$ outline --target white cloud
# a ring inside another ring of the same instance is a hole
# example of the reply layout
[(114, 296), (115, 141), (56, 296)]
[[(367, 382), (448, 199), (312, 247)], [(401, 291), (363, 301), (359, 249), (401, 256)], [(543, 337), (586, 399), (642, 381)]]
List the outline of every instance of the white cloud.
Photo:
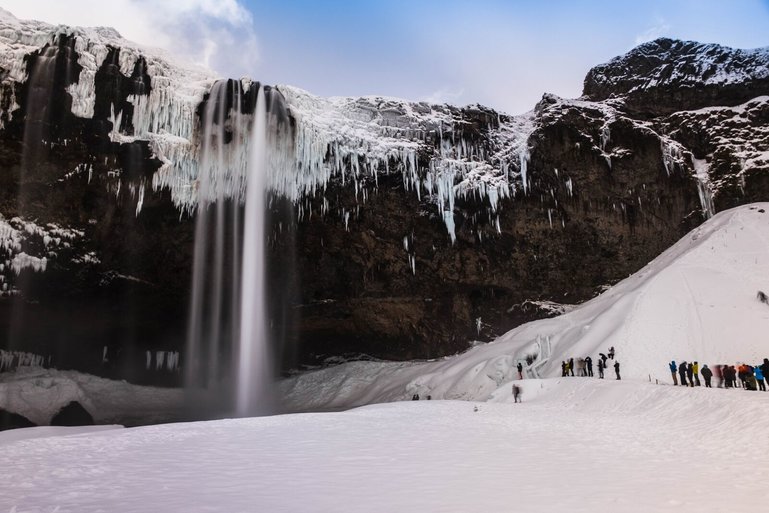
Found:
[(635, 45), (639, 45), (646, 42), (653, 40), (670, 33), (671, 26), (661, 17), (657, 17), (654, 25), (635, 37)]
[(258, 58), (258, 46), (251, 13), (236, 0), (169, 0), (165, 1), (141, 0), (34, 0), (3, 0), (3, 7), (21, 19), (35, 19), (51, 23), (84, 26), (109, 26), (118, 30), (125, 38), (144, 45), (164, 48), (173, 54), (195, 63), (210, 67), (222, 75), (236, 77), (249, 74), (255, 69)]
[(440, 104), (444, 103), (457, 104), (464, 93), (464, 88), (456, 88), (443, 87), (426, 96), (421, 97), (420, 100), (433, 104)]

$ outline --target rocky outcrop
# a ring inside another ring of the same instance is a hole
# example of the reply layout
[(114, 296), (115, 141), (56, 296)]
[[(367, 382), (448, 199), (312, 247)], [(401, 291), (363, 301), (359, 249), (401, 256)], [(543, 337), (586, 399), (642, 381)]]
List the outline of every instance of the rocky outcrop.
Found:
[[(660, 39), (590, 71), (582, 100), (568, 100), (547, 94), (530, 114), (509, 116), (481, 106), (457, 107), (379, 98), (319, 98), (290, 86), (270, 90), (268, 110), (283, 123), (270, 177), (269, 270), (272, 327), (277, 340), (291, 342), (283, 354), (285, 367), (353, 354), (399, 359), (437, 357), (465, 349), (471, 341), (490, 339), (522, 323), (563, 311), (640, 268), (716, 210), (766, 197), (767, 101), (765, 97), (765, 51), (748, 52)], [(251, 117), (259, 85), (249, 80), (218, 82), (206, 72), (175, 65), (166, 56), (146, 53), (107, 29), (76, 29), (16, 20), (5, 16), (0, 62), (3, 71), (0, 98), (0, 332), (10, 333), (7, 345), (49, 357), (53, 365), (145, 382), (175, 383), (181, 374), (159, 362), (157, 354), (184, 352), (195, 224), (202, 176), (221, 189), (230, 212), (238, 212)], [(204, 141), (214, 126), (205, 114), (216, 120), (225, 170), (205, 166)], [(35, 99), (51, 97), (52, 110), (41, 112)]]
[(75, 401), (72, 401), (65, 406), (58, 412), (53, 417), (51, 420), (51, 426), (83, 426), (94, 425), (94, 420), (90, 413), (79, 403)]
[(33, 427), (37, 426), (32, 421), (21, 415), (16, 413), (10, 412), (0, 408), (0, 431), (10, 429)]
[(734, 49), (718, 45), (660, 38), (639, 46), (627, 53), (589, 71), (584, 82), (584, 96), (595, 101), (617, 99), (621, 101), (622, 108), (637, 115), (656, 116), (682, 110), (689, 110), (712, 106), (731, 106), (738, 105), (758, 96), (769, 94), (769, 48), (750, 50)]

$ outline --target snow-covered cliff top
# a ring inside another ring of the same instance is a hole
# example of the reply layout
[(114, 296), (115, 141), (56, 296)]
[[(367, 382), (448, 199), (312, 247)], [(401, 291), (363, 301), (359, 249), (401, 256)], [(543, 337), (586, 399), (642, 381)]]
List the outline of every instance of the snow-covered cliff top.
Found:
[(719, 45), (660, 38), (639, 46), (624, 54), (591, 69), (586, 77), (584, 94), (594, 99), (606, 99), (612, 95), (619, 96), (641, 90), (666, 86), (687, 87), (738, 84), (759, 80), (769, 79), (769, 47), (749, 50), (735, 49)]

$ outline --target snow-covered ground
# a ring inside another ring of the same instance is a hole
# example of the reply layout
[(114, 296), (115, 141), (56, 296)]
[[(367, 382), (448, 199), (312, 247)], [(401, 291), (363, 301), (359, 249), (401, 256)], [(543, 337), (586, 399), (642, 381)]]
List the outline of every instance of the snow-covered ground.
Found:
[(769, 500), (769, 436), (769, 394), (736, 390), (672, 387), (637, 381), (618, 381), (583, 378), (556, 378), (524, 381), (523, 404), (513, 404), (507, 384), (487, 403), (452, 401), (409, 401), (371, 406), (345, 412), (315, 413), (110, 430), (91, 434), (23, 440), (0, 445), (0, 511), (29, 512), (251, 512), (478, 512), (501, 511), (549, 512), (709, 512), (756, 508)]
[(72, 371), (62, 371), (37, 367), (20, 367), (13, 372), (0, 373), (0, 409), (21, 415), (38, 425), (47, 425), (58, 411), (74, 400), (79, 403), (91, 414), (97, 424), (124, 424), (131, 425), (175, 421), (181, 417), (183, 405), (183, 390), (177, 389), (138, 386), (122, 381), (116, 381)]

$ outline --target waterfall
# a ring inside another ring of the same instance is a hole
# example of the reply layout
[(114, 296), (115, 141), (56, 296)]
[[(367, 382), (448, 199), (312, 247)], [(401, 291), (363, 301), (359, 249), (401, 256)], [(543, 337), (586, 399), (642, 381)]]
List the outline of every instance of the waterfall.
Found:
[(252, 117), (244, 114), (244, 100), (252, 91), (246, 92), (239, 81), (221, 80), (213, 85), (202, 113), (197, 186), (197, 205), (191, 297), (189, 315), (185, 377), (193, 409), (207, 408), (215, 415), (235, 413), (240, 416), (266, 414), (272, 411), (271, 391), (273, 359), (269, 351), (265, 286), (265, 222), (267, 178), (271, 136), (265, 89), (256, 83), (256, 103)]
[(251, 148), (248, 169), (244, 231), (239, 358), (237, 400), (237, 413), (241, 416), (270, 413), (272, 411), (270, 386), (272, 382), (271, 364), (267, 334), (264, 259), (265, 247), (265, 225), (264, 218), (267, 177), (267, 126), (268, 122), (264, 90), (261, 86), (258, 92), (252, 131)]
[(51, 121), (51, 113), (58, 47), (54, 45), (48, 45), (37, 57), (32, 67), (28, 81), (26, 105), (26, 114), (23, 139), (22, 160), (23, 173), (31, 171), (35, 164), (43, 160), (46, 156), (45, 148), (47, 147), (49, 134), (48, 127)]

